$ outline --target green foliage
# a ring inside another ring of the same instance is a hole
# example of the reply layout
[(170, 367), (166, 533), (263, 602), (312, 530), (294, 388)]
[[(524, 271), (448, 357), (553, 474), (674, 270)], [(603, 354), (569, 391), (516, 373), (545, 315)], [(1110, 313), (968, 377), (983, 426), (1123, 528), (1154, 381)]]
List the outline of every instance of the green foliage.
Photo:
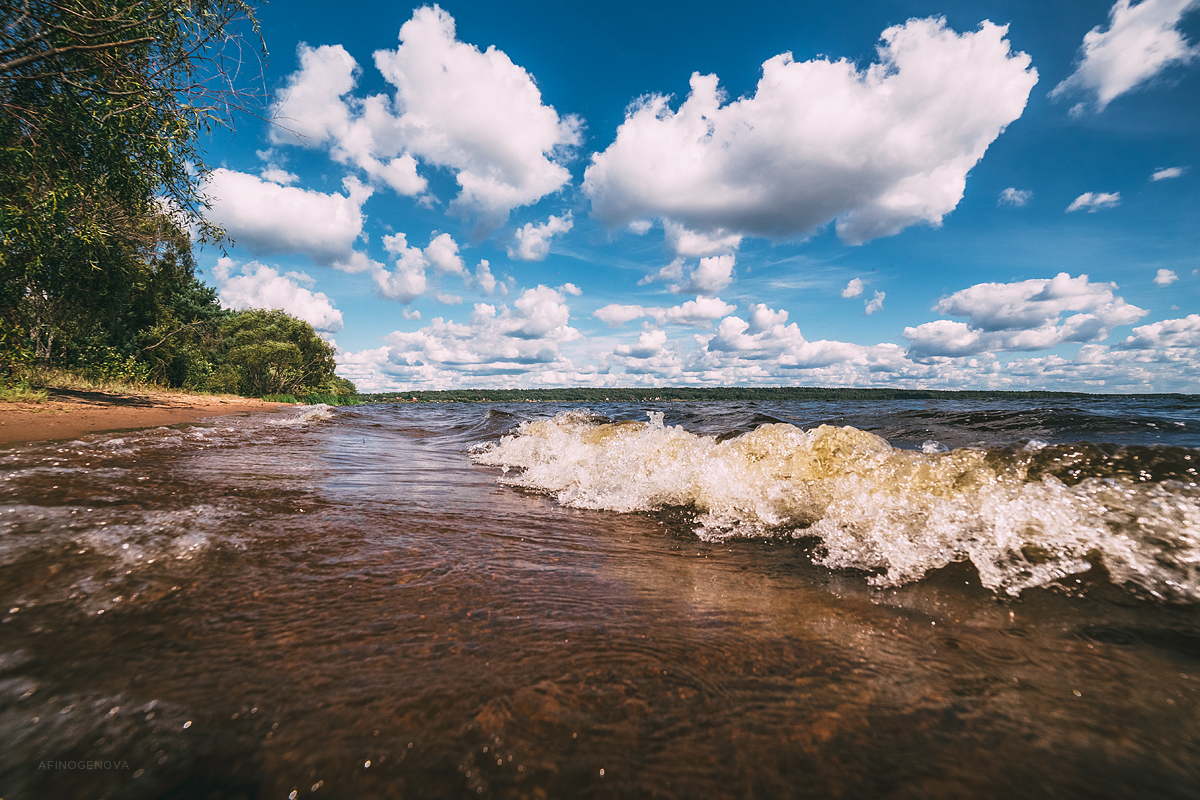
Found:
[(28, 337), (24, 329), (0, 317), (0, 385), (12, 386), (21, 381), (33, 360), (33, 354)]
[(304, 402), (310, 405), (320, 404), (331, 405), (344, 405), (348, 406), (365, 404), (363, 403), (367, 402), (356, 394), (347, 394), (343, 395), (324, 393), (310, 393), (305, 397)]
[[(221, 232), (203, 221), (198, 187), (207, 173), (197, 145), (199, 135), (227, 118), (231, 108), (246, 97), (232, 82), (242, 60), (240, 30), (256, 30), (250, 6), (242, 0), (0, 0), (0, 241), (0, 319), (5, 330), (22, 330), (34, 361), (108, 372), (150, 344), (143, 333), (168, 334), (173, 327), (192, 323), (211, 305), (194, 275), (186, 223), (194, 224), (203, 238), (219, 238)], [(190, 355), (176, 353), (149, 361), (153, 380), (195, 383), (204, 379), (205, 369)], [(20, 360), (4, 348), (0, 354), (10, 375)]]
[(288, 394), (271, 394), (269, 395), (264, 395), (261, 399), (266, 402), (293, 403), (293, 404), (298, 402), (295, 396)]
[(33, 388), (28, 382), (23, 381), (8, 385), (0, 385), (0, 401), (22, 403), (39, 403), (47, 399), (49, 393), (43, 389)]
[(311, 325), (281, 311), (249, 310), (234, 315), (220, 325), (222, 357), (216, 377), (227, 385), (236, 385), (237, 393), (250, 396), (277, 394), (303, 395), (322, 390), (333, 378), (335, 349), (316, 334)]

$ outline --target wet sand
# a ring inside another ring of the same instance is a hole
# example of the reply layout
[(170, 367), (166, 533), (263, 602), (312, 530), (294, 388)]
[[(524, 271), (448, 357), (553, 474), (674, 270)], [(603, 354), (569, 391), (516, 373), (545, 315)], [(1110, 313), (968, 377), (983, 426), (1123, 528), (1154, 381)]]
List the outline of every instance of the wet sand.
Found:
[(0, 403), (0, 445), (71, 439), (87, 434), (187, 423), (210, 417), (261, 411), (291, 406), (286, 403), (273, 403), (251, 398), (191, 395), (176, 393), (118, 394), (98, 391), (52, 390), (49, 399), (40, 403)]

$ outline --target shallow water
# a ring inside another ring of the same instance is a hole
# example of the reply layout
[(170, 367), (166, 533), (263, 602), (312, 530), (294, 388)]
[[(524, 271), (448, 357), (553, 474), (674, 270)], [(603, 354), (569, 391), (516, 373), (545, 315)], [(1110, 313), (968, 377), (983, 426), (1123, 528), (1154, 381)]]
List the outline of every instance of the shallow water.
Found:
[(1200, 784), (1200, 621), (1194, 460), (1200, 456), (1200, 406), (1186, 397), (1074, 402), (680, 403), (594, 405), (585, 416), (569, 405), (397, 405), (301, 410), (0, 451), (0, 740), (0, 797), (411, 797), (1197, 797)]

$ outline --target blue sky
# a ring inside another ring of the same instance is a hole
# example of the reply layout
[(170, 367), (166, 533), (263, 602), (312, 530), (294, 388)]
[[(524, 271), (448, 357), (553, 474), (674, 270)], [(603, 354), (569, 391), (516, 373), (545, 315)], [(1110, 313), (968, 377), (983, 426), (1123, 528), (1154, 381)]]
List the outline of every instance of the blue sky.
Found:
[(1200, 379), (1200, 0), (1144, 0), (1140, 3), (880, 2), (845, 8), (806, 2), (561, 4), (449, 2), (427, 7), (364, 2), (332, 15), (324, 4), (275, 2), (259, 10), (270, 59), (266, 75), (270, 122), (247, 114), (206, 142), (211, 220), (225, 227), (237, 244), (198, 251), (201, 268), (228, 307), (280, 307), (310, 321), (339, 347), (339, 371), (365, 391), (494, 386), (651, 385), (797, 385), (1196, 392)]

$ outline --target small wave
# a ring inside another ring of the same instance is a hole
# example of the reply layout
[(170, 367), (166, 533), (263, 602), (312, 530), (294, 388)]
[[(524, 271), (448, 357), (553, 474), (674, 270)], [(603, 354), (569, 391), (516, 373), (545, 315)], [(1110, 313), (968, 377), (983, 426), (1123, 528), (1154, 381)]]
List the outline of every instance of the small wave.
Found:
[(664, 425), (662, 412), (649, 412), (650, 422), (602, 422), (586, 411), (570, 411), (549, 419), (523, 423), (516, 432), (473, 453), (477, 463), (502, 467), (506, 484), (548, 492), (568, 506), (626, 512), (683, 507), (694, 509), (697, 535), (712, 542), (731, 537), (792, 535), (818, 537), (817, 561), (831, 567), (871, 570), (874, 585), (893, 586), (913, 581), (954, 561), (971, 560), (987, 588), (1012, 595), (1085, 571), (1101, 561), (1112, 579), (1165, 599), (1200, 601), (1200, 495), (1191, 466), (1167, 469), (1165, 462), (1193, 466), (1196, 452), (1179, 448), (1137, 472), (1128, 457), (1145, 467), (1148, 447), (1134, 452), (1052, 447), (1040, 442), (1004, 449), (927, 447), (924, 452), (897, 449), (878, 436), (855, 428), (823, 425), (807, 431), (786, 423), (773, 423), (724, 441)]
[(270, 424), (284, 426), (301, 425), (329, 420), (334, 416), (334, 407), (324, 404), (316, 404), (311, 406), (307, 406), (297, 415), (281, 419), (270, 420)]

